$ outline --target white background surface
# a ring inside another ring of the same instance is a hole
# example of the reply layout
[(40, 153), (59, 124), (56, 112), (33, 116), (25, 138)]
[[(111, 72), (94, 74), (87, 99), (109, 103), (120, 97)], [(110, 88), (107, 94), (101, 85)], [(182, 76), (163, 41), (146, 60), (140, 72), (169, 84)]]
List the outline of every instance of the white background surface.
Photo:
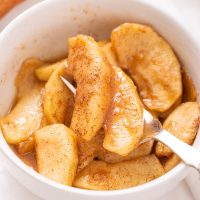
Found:
[[(200, 0), (170, 0), (166, 1), (156, 0), (143, 0), (160, 8), (165, 10), (175, 17), (182, 21), (189, 30), (197, 40), (200, 44)], [(12, 177), (11, 177), (3, 166), (3, 161), (0, 156), (0, 200), (42, 200), (37, 197), (27, 190), (21, 185)], [(200, 183), (199, 178), (196, 174), (192, 174), (187, 180), (182, 182), (172, 191), (167, 194), (163, 197), (158, 200), (167, 200), (200, 200)], [(24, 10), (34, 4), (42, 0), (27, 0), (26, 2), (20, 5), (13, 10), (6, 16), (0, 21), (0, 31), (17, 15)]]

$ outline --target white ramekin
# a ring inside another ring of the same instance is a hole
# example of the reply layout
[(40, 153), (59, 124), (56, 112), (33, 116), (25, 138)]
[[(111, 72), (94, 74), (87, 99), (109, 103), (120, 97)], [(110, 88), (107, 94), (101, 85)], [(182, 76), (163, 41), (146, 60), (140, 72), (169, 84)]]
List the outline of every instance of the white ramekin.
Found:
[[(200, 72), (199, 68), (200, 62), (200, 57), (199, 55), (200, 49), (196, 42), (182, 26), (179, 22), (175, 20), (166, 14), (156, 9), (151, 6), (136, 0), (46, 0), (31, 8), (22, 14), (9, 24), (0, 35), (0, 92), (1, 96), (0, 101), (0, 114), (3, 115), (8, 111), (15, 95), (14, 81), (18, 70), (23, 60), (32, 57), (36, 57), (46, 60), (58, 58), (67, 54), (67, 38), (78, 33), (88, 34), (93, 36), (98, 39), (104, 39), (109, 37), (112, 29), (123, 22), (137, 22), (152, 25), (172, 46), (176, 53), (179, 57), (185, 69), (192, 77), (198, 91), (200, 91)], [(40, 175), (22, 162), (13, 152), (9, 147), (0, 133), (0, 148), (7, 168), (14, 177), (32, 192), (41, 197), (50, 200), (58, 199), (61, 200), (71, 199), (76, 200), (103, 200), (108, 200), (112, 198), (116, 200), (120, 200), (124, 199), (129, 200), (135, 199), (139, 200), (154, 199), (162, 195), (177, 185), (188, 173), (188, 168), (182, 163), (163, 176), (155, 180), (143, 185), (123, 190), (113, 191), (92, 191), (79, 189), (58, 184)], [(194, 144), (197, 148), (200, 140), (199, 134)]]

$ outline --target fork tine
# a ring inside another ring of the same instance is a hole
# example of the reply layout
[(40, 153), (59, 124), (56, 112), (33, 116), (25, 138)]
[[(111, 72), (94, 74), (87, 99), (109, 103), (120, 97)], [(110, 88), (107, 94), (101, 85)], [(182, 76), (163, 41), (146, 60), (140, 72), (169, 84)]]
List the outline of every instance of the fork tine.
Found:
[(62, 76), (60, 76), (61, 79), (71, 92), (75, 95), (76, 94), (76, 90), (74, 86), (67, 80)]
[(154, 118), (153, 118), (152, 114), (145, 109), (143, 107), (143, 114), (144, 116), (143, 117), (146, 123), (150, 123)]

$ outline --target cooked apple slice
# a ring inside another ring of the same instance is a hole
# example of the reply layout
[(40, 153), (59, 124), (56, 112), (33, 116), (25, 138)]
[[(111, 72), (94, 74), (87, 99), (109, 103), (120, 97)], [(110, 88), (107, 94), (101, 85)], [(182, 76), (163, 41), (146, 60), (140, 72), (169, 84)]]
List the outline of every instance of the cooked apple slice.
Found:
[(121, 67), (128, 70), (132, 77), (137, 87), (144, 104), (151, 110), (163, 112), (169, 109), (178, 99), (182, 93), (181, 68), (179, 62), (169, 44), (150, 27), (143, 25), (131, 23), (125, 23), (113, 30), (111, 37), (112, 47), (117, 56), (119, 62)]
[[(199, 126), (200, 118), (200, 111), (199, 106), (197, 102), (186, 102), (188, 103), (183, 103), (173, 111), (165, 121), (163, 125), (164, 130), (165, 129), (184, 142), (190, 144), (192, 144), (195, 138)], [(156, 146), (156, 155), (160, 157), (164, 156), (168, 157), (172, 155), (172, 151), (167, 147), (161, 143), (159, 141)]]
[(36, 156), (38, 168), (38, 172), (43, 175), (50, 179), (62, 184), (68, 185), (72, 185), (76, 172), (77, 165), (78, 161), (78, 156), (76, 136), (72, 130), (61, 124), (55, 124), (53, 125), (47, 126), (43, 128), (36, 131), (35, 135), (36, 149)]
[(98, 153), (102, 148), (102, 145), (104, 136), (104, 132), (105, 131), (101, 130), (93, 137), (93, 139), (89, 141), (86, 141), (81, 138), (79, 138), (78, 143), (78, 155), (79, 159), (77, 171), (78, 172), (82, 170), (84, 168), (91, 162), (92, 162), (95, 157), (97, 157)]
[[(34, 152), (35, 150), (35, 141), (34, 134), (31, 135), (31, 136), (24, 141), (19, 143), (17, 146), (17, 151), (18, 151), (20, 155), (25, 155), (31, 152)], [(38, 128), (42, 128), (50, 124), (47, 121), (45, 116), (43, 115), (42, 119), (41, 120), (40, 127)]]
[(108, 151), (103, 148), (100, 148), (102, 149), (98, 151), (98, 156), (97, 156), (99, 160), (105, 161), (107, 163), (118, 163), (124, 161), (126, 161), (134, 159), (145, 156), (149, 155), (151, 153), (154, 141), (150, 141), (145, 143), (144, 143), (140, 145), (135, 149), (130, 152), (127, 156), (122, 156), (118, 154), (114, 153)]
[(44, 102), (43, 103), (44, 109), (44, 113), (47, 120), (50, 124), (57, 123), (63, 123), (70, 126), (73, 109), (74, 101), (74, 96), (72, 92), (67, 88), (63, 82), (60, 77), (62, 76), (66, 76), (67, 78), (67, 68), (63, 65), (59, 65), (55, 71), (53, 72), (45, 86)]
[(32, 134), (28, 139), (18, 144), (20, 145), (17, 146), (17, 150), (19, 154), (24, 155), (31, 152), (34, 152), (35, 148), (35, 140)]
[(158, 159), (153, 155), (148, 156), (129, 161), (125, 161), (120, 163), (112, 164), (108, 164), (102, 161), (94, 161), (90, 164), (78, 174), (74, 182), (74, 186), (80, 188), (96, 190), (114, 190), (127, 188), (143, 184), (152, 180), (159, 177), (164, 174), (164, 170)]
[(62, 66), (66, 67), (66, 69), (68, 65), (67, 63), (67, 59), (62, 59), (64, 60), (51, 64), (44, 64), (44, 65), (40, 67), (35, 70), (35, 74), (38, 79), (38, 80), (43, 81), (48, 81), (48, 80), (54, 71), (58, 68)]
[(48, 121), (45, 116), (44, 114), (43, 117), (41, 121), (40, 128), (42, 128), (48, 125), (50, 125)]
[(178, 107), (182, 102), (182, 98), (183, 100), (182, 95), (170, 108), (169, 110), (168, 108), (168, 110), (164, 112), (158, 113), (159, 119), (163, 121)]
[(152, 141), (142, 144), (137, 148), (135, 149), (126, 156), (121, 156), (115, 153), (110, 152), (103, 148), (103, 141), (105, 134), (103, 130), (100, 130), (91, 141), (86, 141), (82, 139), (81, 138), (78, 142), (79, 158), (79, 162), (77, 171), (79, 172), (84, 168), (91, 162), (92, 162), (94, 158), (97, 158), (108, 163), (118, 163), (122, 161), (131, 160), (140, 157), (148, 155), (151, 153), (153, 145), (154, 142)]
[(104, 47), (106, 45), (110, 43), (110, 39), (104, 39), (106, 40), (101, 40), (97, 42), (100, 47)]
[(195, 86), (190, 76), (184, 71), (182, 72), (183, 86), (183, 100), (184, 102), (191, 101), (196, 101), (197, 97), (197, 94)]
[(34, 71), (39, 67), (43, 65), (43, 63), (42, 61), (37, 59), (31, 58), (32, 59), (28, 59), (23, 63), (21, 68), (16, 78), (15, 83), (17, 91), (17, 99), (19, 99), (25, 95), (29, 92), (34, 88), (36, 84), (39, 84), (39, 82), (34, 75)]
[(100, 129), (103, 125), (110, 101), (110, 82), (111, 70), (109, 64), (102, 51), (96, 42), (90, 36), (79, 35), (76, 37), (69, 39), (69, 53), (68, 62), (69, 66), (72, 70), (73, 76), (77, 84), (77, 92), (75, 96), (75, 104), (72, 118), (71, 127), (77, 135), (88, 141), (92, 139)]
[(172, 154), (164, 163), (163, 165), (165, 172), (167, 172), (174, 168), (175, 166), (179, 164), (181, 160), (180, 159), (176, 154)]
[(19, 100), (11, 112), (5, 118), (1, 120), (1, 128), (4, 136), (6, 140), (9, 144), (18, 144), (23, 141), (24, 141), (29, 138), (28, 137), (32, 135), (32, 133), (40, 127), (40, 124), (42, 119), (43, 113), (42, 106), (42, 102), (41, 87), (38, 86), (25, 95), (20, 99)]
[(110, 42), (107, 40), (102, 40), (104, 41), (99, 41), (98, 44), (101, 48), (106, 56), (111, 65), (118, 66), (119, 66), (118, 63), (115, 53), (113, 52), (111, 42)]
[(132, 80), (118, 67), (114, 56), (111, 49), (111, 45), (109, 43), (102, 46), (102, 48), (112, 67), (113, 75), (112, 73), (111, 83), (112, 101), (106, 119), (104, 129), (105, 127), (105, 136), (103, 144), (103, 147), (109, 151), (116, 153), (123, 156), (128, 155), (133, 149), (137, 148), (141, 139), (143, 135), (143, 109), (142, 104), (137, 93), (137, 90)]

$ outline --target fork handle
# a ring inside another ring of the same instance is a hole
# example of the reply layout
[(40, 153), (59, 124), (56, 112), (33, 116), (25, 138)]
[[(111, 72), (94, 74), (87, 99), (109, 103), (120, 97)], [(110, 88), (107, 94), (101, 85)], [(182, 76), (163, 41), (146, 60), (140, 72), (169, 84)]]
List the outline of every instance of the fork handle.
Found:
[(198, 150), (191, 146), (185, 143), (178, 139), (173, 135), (167, 131), (165, 130), (161, 130), (159, 133), (153, 136), (154, 139), (161, 142), (171, 149), (185, 164), (194, 168), (200, 173), (200, 153)]

